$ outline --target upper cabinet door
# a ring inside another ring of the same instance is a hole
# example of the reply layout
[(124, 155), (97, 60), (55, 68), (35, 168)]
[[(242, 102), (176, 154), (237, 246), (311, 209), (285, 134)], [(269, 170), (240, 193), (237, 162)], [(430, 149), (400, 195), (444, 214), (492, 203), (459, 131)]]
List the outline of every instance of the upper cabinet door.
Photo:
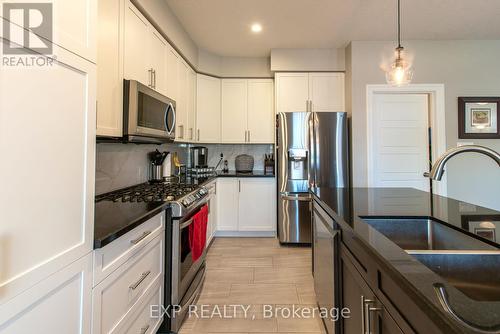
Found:
[(89, 60), (95, 63), (97, 56), (97, 40), (96, 36), (97, 26), (97, 14), (98, 0), (74, 0), (70, 1), (64, 0), (57, 0), (53, 2), (53, 10), (54, 24), (53, 28), (54, 36), (54, 43), (75, 53), (80, 56)]
[(221, 139), (221, 80), (217, 78), (198, 74), (197, 77), (197, 92), (196, 115), (197, 132), (199, 133), (199, 137), (198, 141), (204, 143), (219, 143)]
[(248, 91), (247, 84), (247, 80), (243, 79), (222, 79), (222, 143), (243, 143), (247, 142), (247, 95)]
[(274, 105), (274, 83), (272, 79), (248, 79), (248, 141), (251, 143), (274, 143), (275, 118)]
[(123, 53), (121, 41), (121, 31), (120, 27), (123, 25), (124, 3), (122, 0), (111, 0), (107, 1), (99, 1), (98, 16), (99, 25), (98, 26), (98, 53), (97, 62), (98, 62), (97, 73), (97, 136), (104, 136), (121, 137), (123, 130), (122, 122), (123, 116)]
[(178, 70), (178, 92), (176, 102), (176, 123), (182, 128), (181, 135), (183, 135), (182, 141), (189, 141), (193, 140), (194, 136), (194, 128), (189, 128), (188, 119), (188, 100), (189, 96), (188, 92), (189, 86), (189, 66), (183, 61), (179, 59)]
[(149, 35), (150, 43), (150, 52), (149, 50), (150, 62), (149, 67), (153, 70), (152, 77), (152, 85), (155, 90), (164, 95), (166, 95), (166, 89), (167, 91), (166, 82), (167, 52), (167, 43), (165, 39), (155, 30), (151, 26)]
[(177, 100), (178, 92), (179, 69), (180, 61), (180, 57), (177, 52), (168, 43), (166, 53), (166, 96), (174, 100)]
[(345, 98), (344, 91), (344, 73), (309, 73), (309, 98), (312, 102), (312, 111), (319, 112), (337, 112), (345, 111), (345, 106), (344, 102)]
[(142, 15), (132, 3), (128, 1), (125, 13), (124, 36), (124, 78), (130, 80), (137, 80), (146, 85), (151, 86), (152, 75), (148, 60), (148, 56), (145, 52), (145, 50), (149, 50), (151, 41), (150, 35), (149, 24), (145, 17)]
[(278, 73), (276, 76), (276, 112), (303, 112), (307, 111), (307, 105), (309, 98), (309, 92), (308, 73)]
[(197, 80), (196, 73), (189, 66), (188, 73), (188, 88), (187, 94), (188, 92), (187, 111), (187, 119), (188, 129), (193, 129), (194, 132), (193, 137), (193, 141), (200, 141), (200, 135), (199, 131), (196, 131), (196, 88)]
[[(0, 230), (1, 255), (0, 268), (0, 304), (58, 270), (92, 251), (94, 230), (95, 142), (96, 72), (94, 64), (59, 47), (54, 47), (57, 59), (50, 68), (33, 68), (24, 70), (0, 71), (0, 150), (5, 157), (0, 165), (0, 183), (2, 187), (0, 206), (1, 217)], [(22, 179), (13, 176), (22, 174)]]

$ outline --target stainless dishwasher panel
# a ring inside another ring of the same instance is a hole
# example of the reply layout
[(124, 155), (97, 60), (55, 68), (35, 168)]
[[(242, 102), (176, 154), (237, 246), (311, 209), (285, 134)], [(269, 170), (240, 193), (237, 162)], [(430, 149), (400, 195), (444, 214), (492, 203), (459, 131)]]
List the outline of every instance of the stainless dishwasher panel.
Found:
[[(319, 205), (315, 201), (313, 212), (313, 255), (314, 285), (318, 306), (330, 310), (333, 308), (339, 308), (339, 286), (338, 245), (340, 238), (340, 231), (337, 225)], [(330, 318), (324, 318), (322, 319), (328, 334), (340, 333), (340, 321), (334, 321)]]
[(310, 244), (312, 240), (311, 236), (312, 204), (312, 198), (308, 193), (294, 194), (285, 194), (281, 193), (278, 198), (278, 234), (280, 243), (289, 243)]

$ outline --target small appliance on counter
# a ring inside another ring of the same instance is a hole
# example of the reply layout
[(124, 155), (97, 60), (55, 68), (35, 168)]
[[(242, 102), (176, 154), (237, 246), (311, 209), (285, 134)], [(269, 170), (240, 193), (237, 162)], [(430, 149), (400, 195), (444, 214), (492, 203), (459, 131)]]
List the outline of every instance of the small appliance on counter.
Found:
[(238, 155), (235, 159), (235, 169), (237, 173), (250, 173), (253, 171), (254, 165), (254, 157), (246, 154), (241, 154), (243, 155)]
[(150, 182), (159, 182), (163, 181), (163, 164), (166, 158), (169, 154), (167, 151), (161, 152), (157, 149), (155, 151), (151, 152), (148, 154), (151, 164)]
[(264, 167), (264, 174), (267, 175), (274, 175), (275, 173), (275, 165), (274, 154), (265, 154)]
[(207, 147), (199, 146), (193, 146), (195, 147), (191, 147), (190, 152), (191, 161), (189, 166), (191, 169), (196, 168), (207, 168), (208, 166), (208, 149)]

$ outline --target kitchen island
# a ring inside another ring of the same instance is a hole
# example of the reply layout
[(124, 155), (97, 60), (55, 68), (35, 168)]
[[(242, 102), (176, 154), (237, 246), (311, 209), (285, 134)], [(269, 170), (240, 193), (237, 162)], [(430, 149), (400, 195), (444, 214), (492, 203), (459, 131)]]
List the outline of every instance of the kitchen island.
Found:
[[(330, 226), (337, 235), (333, 253), (335, 266), (332, 275), (336, 288), (332, 304), (351, 308), (351, 317), (336, 325), (346, 334), (355, 333), (500, 333), (500, 249), (498, 231), (494, 221), (500, 221), (500, 212), (413, 189), (401, 188), (316, 188), (311, 191), (314, 199), (314, 217), (315, 235), (318, 235), (318, 220), (331, 220)], [(325, 260), (315, 259), (315, 276), (325, 277), (318, 263)], [(321, 292), (318, 297), (320, 305), (324, 297)]]

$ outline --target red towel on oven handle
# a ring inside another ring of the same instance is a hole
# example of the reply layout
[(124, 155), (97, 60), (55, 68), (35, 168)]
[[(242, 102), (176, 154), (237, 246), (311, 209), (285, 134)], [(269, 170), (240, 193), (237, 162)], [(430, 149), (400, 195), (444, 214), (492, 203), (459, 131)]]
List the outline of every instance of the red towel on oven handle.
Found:
[(189, 240), (192, 258), (193, 262), (197, 261), (203, 253), (206, 243), (206, 238), (208, 218), (208, 205), (204, 205), (193, 217), (193, 223), (189, 227)]

